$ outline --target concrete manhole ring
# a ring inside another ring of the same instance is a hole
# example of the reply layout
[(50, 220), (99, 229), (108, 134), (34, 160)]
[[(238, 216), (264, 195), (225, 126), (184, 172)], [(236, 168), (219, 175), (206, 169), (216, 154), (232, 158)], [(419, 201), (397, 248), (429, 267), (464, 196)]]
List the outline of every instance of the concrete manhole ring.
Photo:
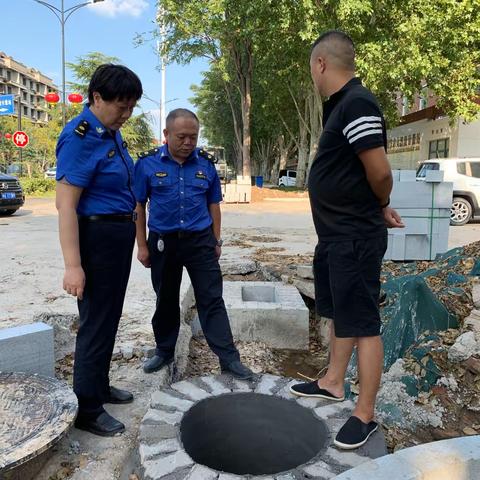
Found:
[(4, 473), (20, 466), (49, 449), (55, 443), (60, 440), (75, 420), (78, 406), (76, 397), (71, 389), (65, 384), (56, 379), (32, 374), (16, 373), (0, 373), (0, 473)]
[(385, 441), (381, 430), (372, 436), (367, 445), (353, 452), (342, 452), (332, 447), (333, 437), (350, 415), (353, 408), (353, 402), (331, 403), (324, 400), (294, 398), (288, 389), (299, 380), (265, 374), (260, 376), (253, 382), (240, 382), (227, 375), (194, 377), (162, 388), (153, 394), (150, 407), (141, 423), (139, 438), (139, 466), (137, 472), (142, 480), (229, 480), (238, 479), (291, 480), (309, 478), (320, 480), (329, 479), (366, 461), (387, 454)]

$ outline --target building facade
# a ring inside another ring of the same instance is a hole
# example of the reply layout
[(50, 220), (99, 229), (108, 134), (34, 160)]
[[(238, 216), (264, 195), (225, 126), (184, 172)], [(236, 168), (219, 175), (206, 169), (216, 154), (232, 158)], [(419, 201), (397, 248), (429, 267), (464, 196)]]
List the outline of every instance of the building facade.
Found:
[(464, 122), (461, 118), (453, 120), (443, 114), (436, 106), (436, 98), (427, 92), (423, 92), (415, 98), (412, 106), (408, 107), (403, 99), (399, 99), (397, 103), (401, 117), (401, 123), (396, 127), (388, 130), (388, 157), (393, 169), (401, 169), (416, 170), (420, 162), (428, 159), (454, 157), (480, 157), (480, 118), (470, 123)]
[(22, 118), (27, 118), (34, 122), (43, 123), (48, 122), (48, 104), (43, 97), (49, 92), (57, 90), (51, 79), (37, 70), (26, 66), (0, 51), (0, 94), (11, 94), (15, 95), (15, 116), (18, 116), (19, 106), (21, 109)]

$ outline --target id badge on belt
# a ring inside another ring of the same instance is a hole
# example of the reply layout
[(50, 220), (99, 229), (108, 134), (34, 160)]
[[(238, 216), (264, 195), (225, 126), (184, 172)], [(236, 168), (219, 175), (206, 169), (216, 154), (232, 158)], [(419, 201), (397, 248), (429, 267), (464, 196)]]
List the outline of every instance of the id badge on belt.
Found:
[(163, 252), (165, 246), (164, 241), (160, 236), (159, 239), (157, 241), (157, 249), (159, 252)]

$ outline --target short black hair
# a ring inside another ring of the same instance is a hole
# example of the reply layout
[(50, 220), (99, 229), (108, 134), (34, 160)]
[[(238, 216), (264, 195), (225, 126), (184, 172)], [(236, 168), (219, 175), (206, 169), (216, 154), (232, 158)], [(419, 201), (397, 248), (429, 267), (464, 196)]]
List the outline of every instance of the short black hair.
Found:
[(336, 60), (337, 64), (349, 70), (355, 70), (355, 46), (351, 37), (346, 33), (340, 30), (330, 30), (321, 34), (313, 43), (311, 49), (311, 54), (313, 53), (316, 47), (320, 44), (324, 44), (327, 48), (327, 53)]
[(169, 113), (166, 118), (166, 124), (167, 128), (171, 123), (175, 121), (176, 118), (183, 117), (192, 118), (197, 121), (198, 125), (200, 123), (198, 118), (196, 114), (193, 112), (187, 109), (183, 108), (178, 108), (169, 112)]
[(88, 98), (90, 103), (93, 103), (93, 93), (98, 92), (104, 101), (123, 100), (139, 100), (143, 94), (143, 90), (141, 82), (138, 76), (131, 70), (125, 66), (108, 63), (100, 65), (95, 71), (90, 81), (88, 91)]

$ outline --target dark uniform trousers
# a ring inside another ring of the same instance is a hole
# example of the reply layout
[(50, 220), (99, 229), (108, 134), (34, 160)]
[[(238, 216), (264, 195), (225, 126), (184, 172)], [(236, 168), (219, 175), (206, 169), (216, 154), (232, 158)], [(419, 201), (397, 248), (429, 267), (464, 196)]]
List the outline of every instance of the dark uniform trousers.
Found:
[[(180, 317), (179, 296), (183, 266), (187, 269), (194, 291), (198, 315), (203, 332), (210, 347), (222, 362), (229, 363), (240, 359), (239, 354), (234, 344), (228, 317), (223, 300), (223, 280), (215, 249), (216, 243), (211, 227), (198, 232), (178, 232), (161, 235), (155, 232), (149, 231), (148, 243), (151, 265), (151, 278), (153, 287), (157, 296), (156, 309), (152, 319), (152, 324), (155, 337), (158, 355), (169, 357), (173, 355), (179, 331)], [(159, 251), (157, 245), (159, 238), (164, 242), (163, 251)]]
[(83, 299), (78, 301), (80, 321), (76, 342), (73, 387), (79, 401), (79, 410), (82, 414), (95, 416), (103, 411), (103, 404), (107, 400), (109, 392), (109, 369), (119, 322), (121, 315), (130, 271), (135, 235), (135, 222), (92, 222), (79, 220), (80, 251), (82, 264), (86, 277), (85, 289)]

